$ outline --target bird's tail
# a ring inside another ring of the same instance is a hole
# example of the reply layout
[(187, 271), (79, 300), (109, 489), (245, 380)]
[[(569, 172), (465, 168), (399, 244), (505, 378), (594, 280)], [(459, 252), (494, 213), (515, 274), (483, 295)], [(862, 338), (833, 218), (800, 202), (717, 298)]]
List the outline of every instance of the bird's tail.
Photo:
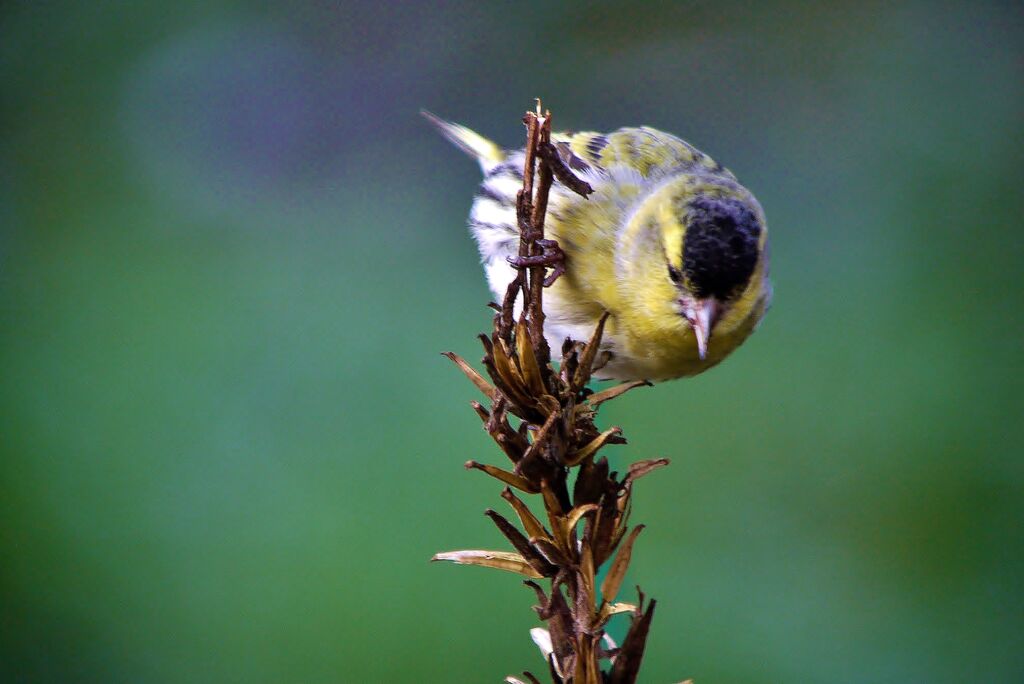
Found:
[(485, 174), (490, 171), (505, 160), (506, 154), (498, 145), (463, 126), (445, 121), (425, 110), (421, 110), (421, 114), (432, 124), (450, 141), (462, 150), (477, 160)]

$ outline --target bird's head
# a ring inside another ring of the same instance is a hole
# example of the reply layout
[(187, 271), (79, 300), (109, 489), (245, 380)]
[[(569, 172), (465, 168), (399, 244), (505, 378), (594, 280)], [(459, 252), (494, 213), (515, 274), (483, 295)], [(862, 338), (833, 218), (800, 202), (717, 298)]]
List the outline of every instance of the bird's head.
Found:
[(676, 310), (690, 325), (696, 339), (698, 355), (704, 360), (710, 342), (720, 325), (734, 314), (746, 316), (746, 311), (733, 311), (750, 305), (750, 297), (743, 296), (760, 284), (754, 282), (755, 273), (762, 273), (761, 265), (765, 257), (766, 233), (760, 208), (747, 192), (693, 192), (692, 188), (683, 187), (671, 201), (671, 220), (660, 221), (666, 265), (666, 277), (674, 284)]

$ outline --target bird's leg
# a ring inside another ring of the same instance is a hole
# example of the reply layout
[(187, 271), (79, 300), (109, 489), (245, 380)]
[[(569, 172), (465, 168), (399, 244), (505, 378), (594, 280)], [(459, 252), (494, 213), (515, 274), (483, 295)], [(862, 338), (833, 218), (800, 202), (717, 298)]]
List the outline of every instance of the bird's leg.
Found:
[(544, 266), (552, 269), (551, 273), (544, 278), (544, 286), (549, 287), (556, 281), (558, 277), (565, 273), (565, 254), (558, 245), (557, 241), (550, 239), (538, 239), (533, 242), (541, 249), (541, 254), (528, 256), (518, 256), (508, 257), (508, 261), (513, 267), (521, 269), (536, 266)]

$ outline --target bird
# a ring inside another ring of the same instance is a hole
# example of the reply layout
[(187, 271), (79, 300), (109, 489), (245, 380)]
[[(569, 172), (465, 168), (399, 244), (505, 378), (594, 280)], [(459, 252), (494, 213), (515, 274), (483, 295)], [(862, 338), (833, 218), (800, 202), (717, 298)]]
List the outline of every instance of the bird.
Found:
[[(594, 189), (586, 198), (557, 182), (551, 188), (545, 226), (546, 237), (556, 242), (564, 257), (562, 273), (544, 292), (545, 334), (551, 347), (560, 348), (564, 339), (588, 340), (602, 316), (608, 314), (600, 349), (607, 361), (594, 375), (599, 379), (664, 381), (697, 375), (722, 362), (756, 330), (771, 303), (768, 231), (762, 206), (731, 172), (687, 142), (653, 127), (624, 127), (612, 132), (551, 133), (551, 142), (565, 166)], [(519, 239), (516, 214), (516, 192), (523, 186), (524, 149), (505, 149), (468, 128), (422, 112), (447, 140), (475, 159), (484, 173), (469, 214), (469, 227), (476, 240), (490, 288), (499, 302), (516, 273)]]

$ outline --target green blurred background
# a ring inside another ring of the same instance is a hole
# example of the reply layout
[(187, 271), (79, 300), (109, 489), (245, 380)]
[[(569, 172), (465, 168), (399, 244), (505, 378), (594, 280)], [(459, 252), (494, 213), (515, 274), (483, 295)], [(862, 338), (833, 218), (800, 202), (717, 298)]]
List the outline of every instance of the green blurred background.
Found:
[(500, 504), (496, 482), (461, 469), (468, 457), (502, 463), (467, 404), (476, 392), (437, 352), (450, 349), (476, 360), (489, 297), (465, 221), (478, 170), (418, 118), (423, 106), (513, 146), (521, 141), (520, 113), (540, 94), (562, 128), (603, 130), (644, 123), (677, 133), (729, 166), (761, 199), (772, 227), (775, 305), (759, 332), (727, 363), (702, 377), (635, 392), (608, 408), (600, 423), (623, 425), (631, 444), (610, 451), (615, 462), (666, 455), (674, 464), (640, 483), (635, 519), (650, 525), (638, 544), (631, 578), (660, 600), (642, 682), (1024, 682), (1024, 440), (1022, 378), (1024, 219), (1024, 10), (1019, 2), (683, 2), (670, 5), (518, 3), (515, 12), (474, 2), (400, 5), (213, 1), (184, 3), (10, 2), (0, 7), (0, 676), (3, 682), (489, 682), (542, 663), (528, 637), (533, 597), (511, 574), (426, 563), (435, 550), (502, 545), (482, 510)]

